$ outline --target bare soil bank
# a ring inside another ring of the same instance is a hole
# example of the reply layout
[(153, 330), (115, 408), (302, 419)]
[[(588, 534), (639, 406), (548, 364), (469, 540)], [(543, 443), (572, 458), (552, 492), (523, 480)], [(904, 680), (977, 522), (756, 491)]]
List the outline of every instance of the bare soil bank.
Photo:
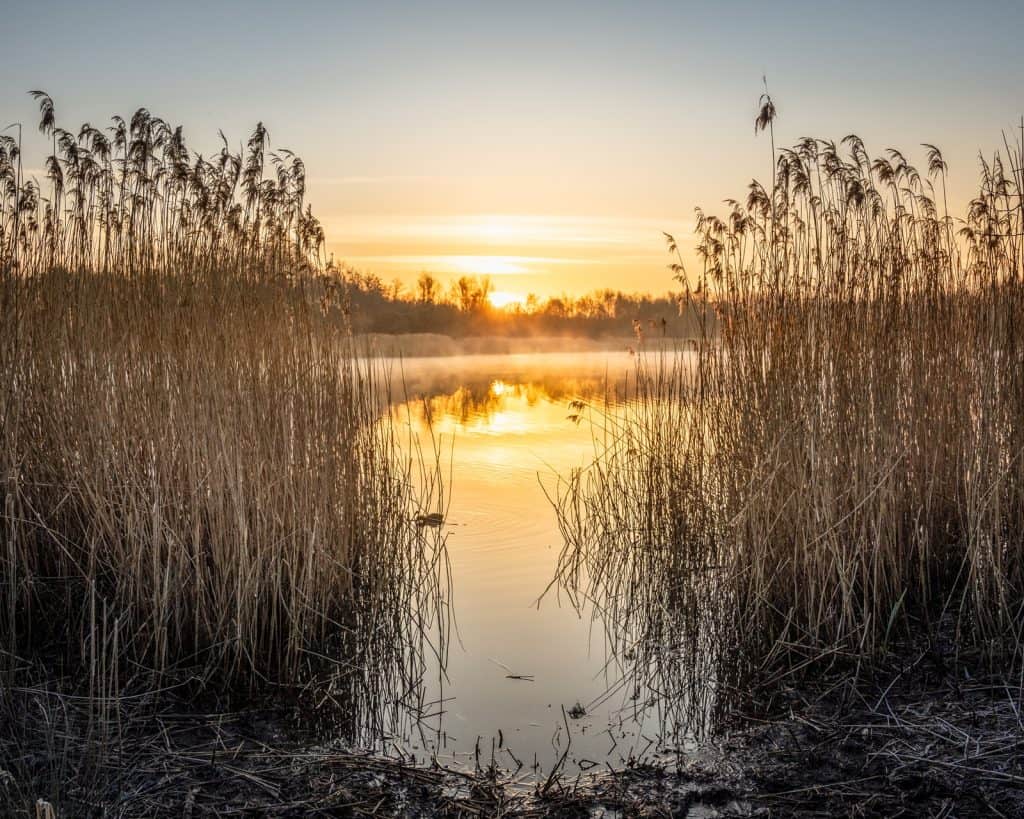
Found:
[[(817, 816), (1024, 816), (1024, 746), (1019, 689), (996, 677), (977, 678), (951, 670), (924, 653), (900, 670), (867, 686), (842, 677), (811, 692), (784, 689), (757, 709), (768, 708), (772, 716), (754, 719), (708, 743), (701, 752), (668, 766), (637, 763), (623, 770), (527, 783), (485, 766), (472, 773), (420, 767), (327, 744), (310, 745), (295, 729), (295, 711), (271, 710), (201, 713), (166, 709), (143, 720), (124, 722), (118, 749), (76, 768), (70, 735), (50, 719), (38, 720), (43, 694), (23, 693), (25, 723), (3, 732), (0, 743), (0, 793), (11, 816), (30, 816), (54, 771), (54, 737), (61, 737), (66, 766), (58, 815), (167, 816), (598, 817)], [(68, 699), (57, 710), (66, 720), (76, 704)]]

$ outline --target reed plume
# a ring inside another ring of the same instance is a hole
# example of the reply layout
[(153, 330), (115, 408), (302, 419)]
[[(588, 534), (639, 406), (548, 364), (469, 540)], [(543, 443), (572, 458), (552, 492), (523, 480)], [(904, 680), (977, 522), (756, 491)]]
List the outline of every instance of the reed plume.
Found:
[[(323, 269), (324, 232), (305, 200), (306, 173), (303, 161), (285, 148), (271, 153), (268, 130), (259, 122), (243, 148), (233, 150), (221, 132), (222, 148), (211, 158), (190, 154), (181, 126), (174, 126), (142, 107), (127, 119), (115, 115), (106, 129), (84, 123), (74, 133), (58, 125), (53, 99), (43, 91), (32, 92), (39, 105), (39, 131), (50, 138), (51, 154), (45, 158), (46, 182), (21, 178), (21, 141), (8, 134), (0, 135), (0, 270), (29, 275), (57, 268), (135, 276), (156, 271), (199, 276), (214, 272), (253, 277), (291, 275)], [(274, 174), (265, 176), (269, 160)]]

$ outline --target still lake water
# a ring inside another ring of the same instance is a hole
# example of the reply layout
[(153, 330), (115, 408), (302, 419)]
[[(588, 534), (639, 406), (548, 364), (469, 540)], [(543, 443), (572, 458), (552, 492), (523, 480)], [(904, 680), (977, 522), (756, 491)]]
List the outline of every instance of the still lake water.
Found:
[(669, 753), (675, 747), (662, 724), (658, 699), (623, 672), (623, 661), (608, 649), (604, 623), (594, 618), (590, 605), (574, 606), (565, 589), (553, 584), (563, 542), (551, 501), (562, 477), (594, 460), (594, 426), (570, 418), (576, 411), (569, 403), (580, 400), (592, 407), (623, 400), (636, 362), (624, 348), (622, 352), (595, 352), (414, 358), (391, 363), (393, 390), (409, 398), (393, 405), (394, 422), (429, 442), (428, 417), (442, 453), (448, 503), (443, 532), (450, 562), (452, 619), (446, 662), (430, 662), (424, 681), (425, 714), (411, 720), (384, 745), (413, 754), (418, 761), (461, 767), (494, 763), (527, 777), (546, 774), (565, 755), (562, 771), (571, 772)]

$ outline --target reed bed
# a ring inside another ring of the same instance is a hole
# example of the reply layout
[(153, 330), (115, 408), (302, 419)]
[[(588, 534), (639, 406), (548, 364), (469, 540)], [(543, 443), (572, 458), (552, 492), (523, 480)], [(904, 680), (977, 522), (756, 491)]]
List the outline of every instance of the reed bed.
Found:
[(168, 685), (242, 696), (266, 690), (304, 696), (379, 729), (381, 701), (414, 700), (427, 651), (444, 651), (444, 548), (436, 533), (415, 525), (416, 514), (430, 510), (432, 484), (414, 479), (422, 464), (401, 453), (392, 428), (379, 422), (387, 408), (386, 374), (357, 348), (344, 321), (344, 293), (323, 273), (322, 230), (304, 201), (304, 166), (290, 151), (270, 152), (267, 130), (260, 124), (242, 150), (207, 160), (188, 154), (182, 133), (144, 109), (104, 131), (85, 124), (75, 134), (57, 127), (51, 98), (39, 92), (42, 131), (53, 140), (45, 184), (23, 179), (20, 139), (0, 137), (0, 454), (0, 664), (7, 694), (46, 688), (85, 697), (105, 710), (96, 721), (106, 724), (123, 692), (155, 694)]
[(1024, 302), (1024, 149), (1018, 141), (981, 164), (980, 188), (963, 221), (950, 217), (945, 205), (946, 165), (938, 149), (926, 145), (928, 168), (922, 174), (896, 149), (872, 160), (857, 136), (838, 144), (810, 138), (777, 153), (772, 185), (751, 184), (745, 205), (731, 199), (725, 219), (697, 211), (699, 272), (685, 271), (675, 240), (668, 235), (673, 269), (702, 325), (690, 348), (674, 356), (642, 355), (636, 372), (641, 400), (596, 414), (597, 463), (567, 480), (557, 501), (566, 543), (560, 576), (604, 605), (604, 614), (647, 648), (637, 666), (671, 646), (692, 658), (714, 651), (715, 667), (690, 687), (725, 686), (742, 669), (770, 681), (820, 668), (824, 660), (864, 668), (910, 641), (951, 642), (960, 657), (968, 654), (999, 667), (1019, 667), (1024, 593), (1024, 346), (1020, 322)]
[[(301, 704), (308, 730), (322, 726), (351, 743), (371, 745), (420, 708), (428, 653), (446, 650), (444, 543), (436, 531), (415, 525), (416, 517), (442, 502), (429, 463), (401, 446), (387, 418), (388, 374), (356, 345), (347, 325), (345, 293), (322, 259), (323, 232), (304, 199), (306, 170), (289, 150), (270, 151), (268, 131), (260, 124), (238, 152), (224, 147), (210, 160), (188, 153), (182, 132), (143, 109), (103, 130), (84, 124), (75, 134), (57, 126), (52, 99), (38, 91), (42, 131), (53, 144), (43, 183), (23, 179), (20, 135), (0, 134), (0, 587), (0, 802), (27, 815), (37, 797), (75, 815), (115, 804), (131, 760), (157, 740), (167, 714), (190, 714), (197, 724), (249, 702), (286, 709)], [(289, 721), (278, 714), (265, 722), (272, 733)]]
[(59, 127), (54, 100), (43, 91), (32, 91), (39, 106), (39, 130), (49, 141), (53, 151), (44, 161), (45, 181), (25, 177), (21, 124), (0, 131), (0, 268), (28, 275), (60, 268), (135, 276), (154, 271), (196, 275), (230, 272), (248, 278), (291, 275), (323, 268), (323, 229), (305, 201), (306, 171), (303, 161), (288, 149), (270, 150), (270, 135), (262, 122), (236, 151), (220, 131), (221, 149), (207, 159), (189, 150), (183, 130), (141, 107), (129, 118), (114, 115), (108, 128), (85, 123), (73, 131)]

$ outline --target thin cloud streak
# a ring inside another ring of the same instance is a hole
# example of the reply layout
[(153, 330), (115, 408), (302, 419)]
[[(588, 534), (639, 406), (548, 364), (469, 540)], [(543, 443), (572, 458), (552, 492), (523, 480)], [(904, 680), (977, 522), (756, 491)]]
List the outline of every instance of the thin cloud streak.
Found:
[(682, 226), (678, 217), (650, 218), (527, 215), (521, 214), (457, 214), (439, 217), (426, 217), (413, 214), (408, 216), (396, 215), (379, 216), (375, 215), (349, 217), (329, 222), (329, 234), (337, 244), (350, 239), (361, 241), (385, 240), (392, 241), (469, 241), (480, 243), (526, 242), (532, 245), (589, 245), (597, 247), (634, 244), (650, 247), (652, 241), (660, 241), (663, 230), (674, 229), (682, 236), (694, 229), (692, 219)]

